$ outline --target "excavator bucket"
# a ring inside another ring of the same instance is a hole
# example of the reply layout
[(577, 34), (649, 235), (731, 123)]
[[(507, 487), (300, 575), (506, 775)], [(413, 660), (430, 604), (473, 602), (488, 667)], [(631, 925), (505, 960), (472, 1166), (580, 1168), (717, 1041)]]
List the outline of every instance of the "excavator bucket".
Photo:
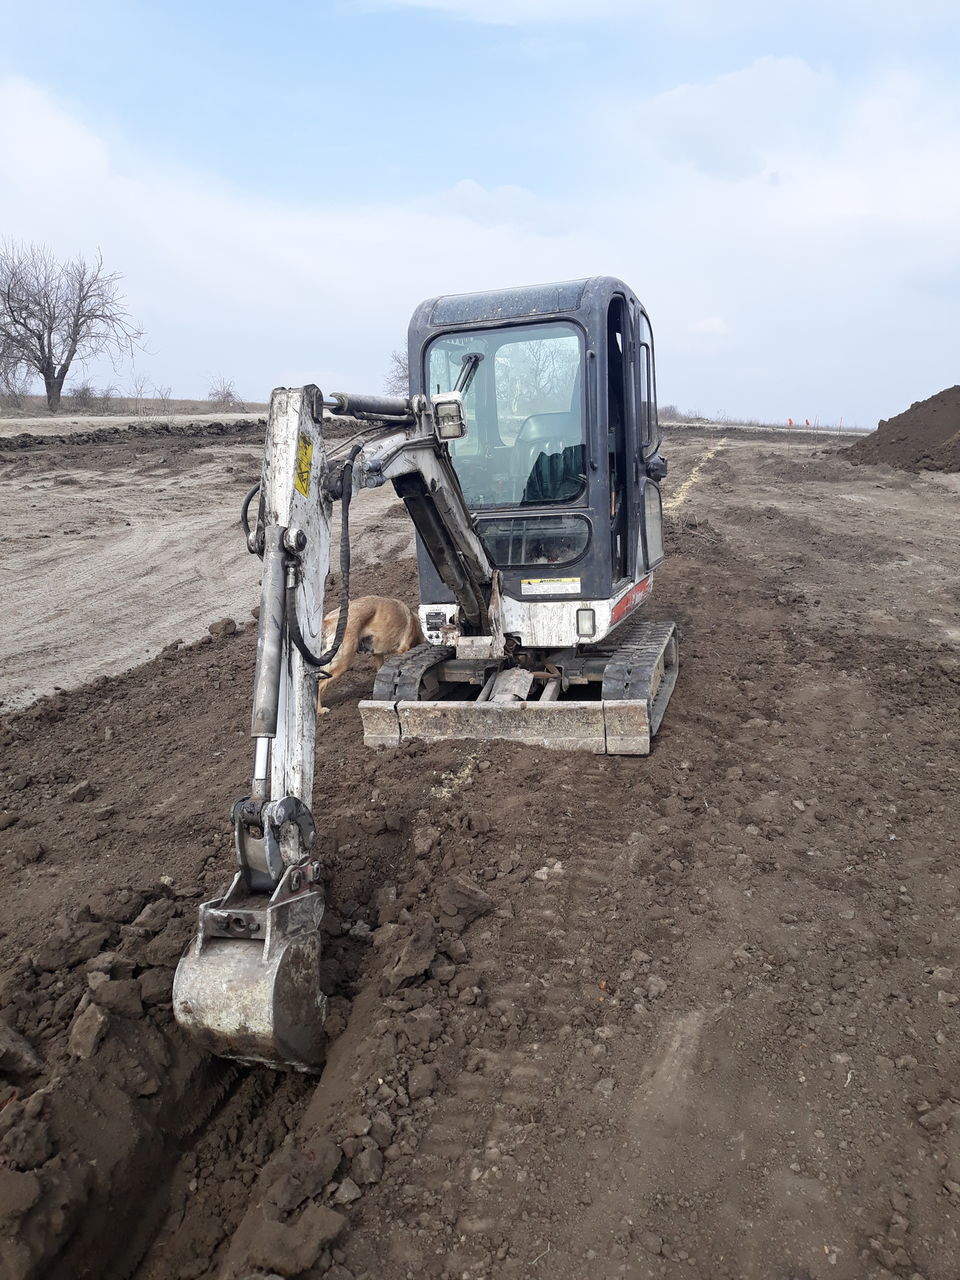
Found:
[(678, 646), (674, 623), (643, 623), (633, 626), (621, 645), (592, 665), (602, 696), (596, 700), (579, 700), (575, 692), (584, 685), (571, 685), (564, 699), (561, 679), (548, 679), (534, 687), (538, 697), (497, 696), (497, 684), (517, 685), (505, 679), (514, 668), (490, 678), (473, 698), (462, 696), (471, 686), (443, 680), (449, 670), (442, 656), (433, 669), (426, 668), (422, 687), (445, 692), (443, 697), (393, 699), (384, 695), (392, 686), (410, 694), (409, 683), (394, 677), (404, 665), (424, 669), (423, 647), (391, 660), (393, 671), (385, 664), (371, 699), (359, 702), (366, 746), (395, 746), (407, 738), (434, 742), (451, 739), (506, 740), (536, 747), (616, 755), (648, 755), (674, 688), (678, 670)]
[(239, 873), (225, 896), (201, 905), (199, 931), (178, 966), (173, 987), (173, 1003), (178, 1022), (212, 1053), (280, 1069), (319, 1070), (323, 1063), (325, 1038), (322, 1028), (327, 1004), (319, 987), (320, 923), (324, 907), (319, 890), (289, 895), (289, 871), (265, 908), (246, 894)]

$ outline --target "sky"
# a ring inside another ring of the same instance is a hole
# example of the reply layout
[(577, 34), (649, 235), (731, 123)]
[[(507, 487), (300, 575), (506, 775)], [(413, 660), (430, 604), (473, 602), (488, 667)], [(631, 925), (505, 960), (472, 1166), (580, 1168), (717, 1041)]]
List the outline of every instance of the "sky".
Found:
[(43, 242), (64, 257), (101, 251), (108, 268), (122, 272), (128, 308), (147, 332), (135, 369), (97, 362), (85, 373), (126, 390), (138, 376), (183, 396), (204, 396), (216, 377), (230, 378), (245, 399), (265, 400), (273, 386), (315, 382), (325, 390), (379, 391), (416, 303), (431, 295), (608, 274), (623, 278), (644, 302), (654, 325), (660, 402), (709, 415), (871, 426), (960, 379), (960, 5), (950, 0), (556, 0), (213, 0), (0, 2), (0, 237)]

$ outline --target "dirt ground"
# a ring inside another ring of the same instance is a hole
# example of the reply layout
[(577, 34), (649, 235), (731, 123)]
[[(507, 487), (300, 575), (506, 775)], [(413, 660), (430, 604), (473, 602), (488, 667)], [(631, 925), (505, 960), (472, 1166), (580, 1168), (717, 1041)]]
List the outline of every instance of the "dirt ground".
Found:
[[(237, 567), (195, 574), (183, 603), (165, 575), (141, 597), (157, 656), (135, 666), (143, 618), (117, 613), (116, 636), (135, 632), (108, 676), (91, 659), (104, 642), (102, 601), (69, 631), (77, 688), (32, 703), (0, 723), (0, 852), (8, 882), (0, 907), (3, 977), (0, 1040), (0, 1274), (22, 1280), (283, 1276), (389, 1280), (515, 1277), (748, 1280), (955, 1279), (960, 1271), (960, 888), (955, 861), (960, 720), (960, 477), (855, 467), (823, 443), (684, 431), (668, 441), (669, 552), (647, 612), (679, 622), (682, 666), (676, 693), (650, 759), (604, 758), (474, 742), (365, 751), (355, 702), (371, 687), (371, 668), (359, 665), (336, 692), (322, 727), (314, 801), (328, 886), (323, 983), (330, 998), (328, 1066), (319, 1080), (210, 1061), (180, 1037), (170, 1015), (170, 978), (200, 901), (230, 877), (229, 804), (246, 788), (256, 566), (239, 546)], [(5, 501), (55, 466), (109, 509), (138, 524), (129, 475), (160, 470), (171, 505), (148, 498), (149, 547), (172, 525), (189, 548), (209, 556), (254, 467), (255, 441), (205, 441), (141, 460), (135, 441), (55, 456), (32, 450), (29, 470), (0, 450)], [(362, 531), (357, 588), (415, 598), (407, 526), (388, 499)], [(33, 689), (41, 636), (4, 657), (5, 688)], [(36, 532), (60, 533), (55, 495), (36, 492)], [(232, 611), (239, 629), (191, 642), (205, 620)], [(81, 584), (56, 625), (62, 635), (92, 589)], [(24, 549), (4, 544), (5, 579)], [(228, 576), (238, 594), (209, 599)]]
[[(27, 706), (40, 696), (80, 686), (100, 676), (116, 674), (146, 660), (174, 641), (194, 642), (206, 633), (208, 624), (224, 616), (247, 617), (260, 596), (256, 568), (246, 548), (238, 518), (240, 500), (259, 476), (263, 428), (256, 420), (206, 421), (194, 419), (179, 425), (141, 423), (128, 428), (98, 427), (91, 436), (82, 420), (77, 426), (83, 437), (65, 435), (55, 442), (34, 435), (0, 442), (0, 502), (5, 516), (0, 534), (0, 583), (4, 588), (5, 625), (0, 636), (0, 711)], [(355, 508), (354, 539), (361, 557), (412, 553), (412, 535), (384, 541), (376, 550), (367, 543), (393, 495), (382, 490)]]

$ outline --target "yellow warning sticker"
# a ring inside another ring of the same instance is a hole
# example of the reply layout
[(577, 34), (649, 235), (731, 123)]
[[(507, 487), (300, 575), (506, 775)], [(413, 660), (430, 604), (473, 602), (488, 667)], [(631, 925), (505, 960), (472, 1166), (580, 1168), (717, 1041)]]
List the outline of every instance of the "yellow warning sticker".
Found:
[(309, 488), (312, 464), (313, 441), (307, 436), (301, 433), (298, 438), (298, 442), (295, 469), (295, 489), (305, 497), (309, 496)]

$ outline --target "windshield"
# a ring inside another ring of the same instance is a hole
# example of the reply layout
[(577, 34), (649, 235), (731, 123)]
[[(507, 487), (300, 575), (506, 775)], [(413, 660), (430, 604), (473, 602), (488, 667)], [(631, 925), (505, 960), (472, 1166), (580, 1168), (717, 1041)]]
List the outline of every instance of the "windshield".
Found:
[(580, 497), (586, 485), (582, 398), (582, 345), (578, 330), (571, 323), (557, 322), (441, 336), (430, 344), (427, 354), (427, 393), (453, 390), (461, 371), (463, 358), (472, 353), (482, 357), (464, 399), (468, 428), (465, 438), (451, 443), (450, 450), (469, 509), (529, 506), (570, 502)]

